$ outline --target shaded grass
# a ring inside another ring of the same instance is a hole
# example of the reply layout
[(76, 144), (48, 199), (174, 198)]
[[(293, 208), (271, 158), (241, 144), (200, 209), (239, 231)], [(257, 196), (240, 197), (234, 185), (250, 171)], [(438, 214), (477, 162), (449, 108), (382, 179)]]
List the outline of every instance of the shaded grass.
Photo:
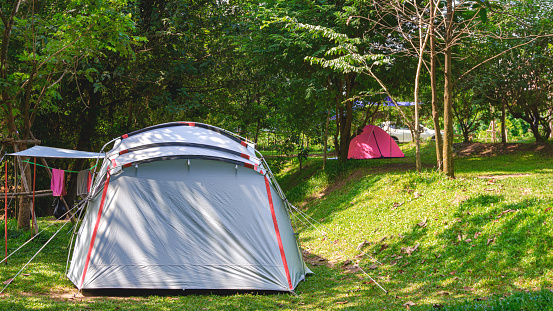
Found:
[[(0, 301), (0, 309), (65, 310), (69, 309), (144, 310), (156, 309), (219, 310), (382, 310), (406, 309), (402, 305), (409, 301), (414, 302), (413, 310), (430, 310), (440, 306), (445, 310), (548, 310), (553, 298), (549, 289), (553, 287), (552, 218), (553, 195), (550, 190), (553, 183), (551, 158), (529, 154), (510, 155), (482, 158), (460, 158), (455, 161), (457, 179), (449, 179), (434, 171), (434, 146), (429, 143), (422, 148), (425, 173), (413, 173), (413, 146), (402, 146), (407, 158), (347, 162), (329, 161), (322, 171), (322, 159), (310, 158), (301, 172), (292, 161), (277, 176), (289, 199), (311, 217), (322, 224), (316, 229), (303, 223), (298, 214), (293, 215), (308, 264), (315, 273), (297, 287), (297, 296), (287, 294), (259, 295), (254, 293), (225, 296), (205, 295), (191, 295), (174, 297), (149, 297), (73, 299), (61, 294), (77, 292), (63, 274), (67, 250), (69, 224), (23, 273), (7, 290)], [(0, 280), (5, 280), (14, 275), (61, 224), (55, 223), (39, 241), (33, 242), (7, 265), (0, 267)], [(15, 230), (15, 222), (10, 222), (10, 248), (13, 249), (27, 238), (28, 234)], [(388, 296), (354, 267), (356, 262), (389, 291)], [(490, 177), (483, 179), (478, 175), (500, 175), (518, 173), (530, 175), (501, 179)], [(41, 228), (53, 222), (41, 219)], [(382, 264), (371, 267), (375, 262), (370, 257), (378, 259)], [(416, 248), (409, 256), (406, 247)], [(361, 252), (356, 249), (363, 241)]]

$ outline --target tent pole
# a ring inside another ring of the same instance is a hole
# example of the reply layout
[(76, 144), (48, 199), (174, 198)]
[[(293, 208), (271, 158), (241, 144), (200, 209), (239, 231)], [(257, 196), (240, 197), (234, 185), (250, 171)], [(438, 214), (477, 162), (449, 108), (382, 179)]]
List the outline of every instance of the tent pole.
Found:
[(7, 184), (8, 186), (7, 180), (8, 174), (7, 176), (8, 168), (8, 164), (6, 160), (5, 165), (5, 211), (4, 215), (5, 227), (5, 261), (7, 266), (7, 207), (8, 203), (7, 196), (8, 191)]

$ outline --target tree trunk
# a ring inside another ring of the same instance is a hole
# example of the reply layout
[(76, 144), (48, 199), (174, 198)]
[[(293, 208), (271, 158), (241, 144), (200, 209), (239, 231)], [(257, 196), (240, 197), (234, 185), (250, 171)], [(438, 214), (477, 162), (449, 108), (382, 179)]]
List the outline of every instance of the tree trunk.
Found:
[(501, 134), (502, 144), (506, 144), (507, 143), (507, 139), (506, 122), (506, 106), (504, 101), (502, 105), (501, 124)]
[(453, 122), (452, 99), (453, 92), (452, 69), (452, 50), (451, 46), (453, 38), (452, 37), (453, 9), (453, 0), (447, 0), (447, 11), (445, 29), (446, 27), (445, 46), (446, 44), (445, 55), (444, 86), (444, 136), (445, 136), (443, 148), (443, 172), (449, 177), (454, 178), (453, 153)]
[(324, 133), (323, 146), (323, 171), (324, 169), (326, 164), (327, 154), (327, 149), (328, 131), (330, 115), (330, 109), (327, 114), (325, 129)]
[(435, 142), (437, 162), (438, 169), (442, 169), (443, 159), (443, 150), (442, 145), (443, 141), (442, 139), (440, 123), (439, 116), (437, 87), (436, 74), (436, 69), (437, 65), (436, 58), (435, 46), (434, 13), (435, 12), (434, 5), (434, 0), (431, 0), (430, 7), (430, 47), (431, 51), (430, 58), (430, 77), (431, 81), (432, 105), (432, 114), (433, 122), (435, 133)]

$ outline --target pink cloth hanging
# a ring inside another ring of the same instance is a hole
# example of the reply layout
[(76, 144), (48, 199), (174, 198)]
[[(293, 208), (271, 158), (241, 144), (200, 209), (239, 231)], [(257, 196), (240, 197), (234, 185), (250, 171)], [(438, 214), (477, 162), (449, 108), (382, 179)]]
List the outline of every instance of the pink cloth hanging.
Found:
[(59, 196), (66, 195), (65, 187), (64, 170), (56, 169), (53, 168), (52, 171), (51, 189), (53, 192), (53, 196)]

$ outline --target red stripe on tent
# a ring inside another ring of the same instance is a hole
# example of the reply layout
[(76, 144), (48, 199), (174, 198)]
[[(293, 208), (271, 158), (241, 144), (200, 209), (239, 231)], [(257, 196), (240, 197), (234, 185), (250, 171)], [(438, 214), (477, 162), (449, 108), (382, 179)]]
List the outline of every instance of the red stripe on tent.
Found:
[(118, 167), (117, 166), (115, 159), (112, 159), (111, 161), (112, 165), (112, 168)]
[(243, 147), (248, 147), (247, 143), (245, 141), (241, 141), (241, 145), (245, 146)]
[(243, 153), (242, 152), (240, 156), (249, 160), (250, 158), (250, 156)]
[(110, 178), (110, 175), (108, 171), (103, 191), (100, 205), (95, 226), (93, 232), (89, 248), (87, 255), (83, 272), (81, 283), (79, 287), (80, 290), (83, 286), (86, 274), (88, 268), (91, 255), (95, 240), (100, 221), (104, 205), (108, 187)]
[(195, 123), (193, 122), (179, 122), (177, 123), (189, 126), (195, 126)]
[(125, 164), (124, 163), (123, 168), (127, 168), (133, 165), (132, 164), (131, 162), (130, 162)]
[(119, 155), (121, 155), (125, 154), (129, 152), (128, 149), (126, 149), (121, 151), (120, 150)]
[(129, 137), (128, 134), (125, 134), (120, 137), (123, 139), (125, 139)]
[(251, 169), (254, 169), (254, 166), (253, 165), (248, 163), (244, 163), (244, 166)]
[(271, 211), (273, 223), (274, 225), (278, 243), (285, 271), (289, 286), (290, 290), (293, 290), (293, 288), (287, 263), (283, 247), (282, 241), (279, 230), (273, 203), (270, 185), (268, 178), (265, 175), (265, 182), (268, 198), (269, 203)]

